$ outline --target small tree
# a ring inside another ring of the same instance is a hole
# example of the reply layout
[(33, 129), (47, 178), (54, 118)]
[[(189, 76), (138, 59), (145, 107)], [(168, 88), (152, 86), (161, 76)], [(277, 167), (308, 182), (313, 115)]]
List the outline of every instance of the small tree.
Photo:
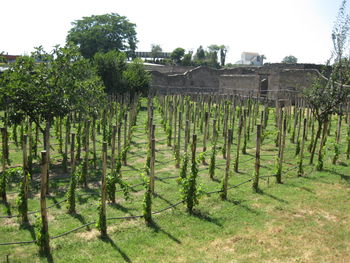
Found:
[(185, 66), (191, 66), (192, 64), (192, 57), (193, 53), (194, 52), (190, 51), (184, 55), (182, 61), (182, 65)]
[(219, 46), (220, 50), (220, 57), (221, 67), (224, 67), (225, 65), (226, 56), (228, 49), (228, 47), (224, 45), (220, 45), (222, 46)]
[(150, 73), (144, 69), (143, 63), (141, 59), (134, 59), (132, 63), (128, 64), (126, 69), (123, 73), (123, 79), (126, 86), (127, 90), (132, 96), (136, 94), (136, 93), (140, 93), (145, 96), (148, 94), (149, 87), (151, 79)]
[(172, 53), (171, 54), (171, 58), (176, 64), (180, 64), (182, 59), (183, 58), (185, 54), (185, 50), (183, 48), (179, 47), (175, 49), (174, 49)]
[(126, 90), (125, 84), (123, 80), (123, 72), (127, 69), (126, 57), (125, 53), (119, 52), (114, 50), (106, 53), (99, 52), (94, 55), (93, 62), (96, 67), (98, 75), (100, 76), (103, 81), (105, 88), (106, 93), (110, 94), (114, 94), (121, 93), (125, 92)]
[(7, 61), (4, 55), (4, 52), (1, 52), (0, 55), (0, 63), (7, 63)]
[(318, 129), (311, 150), (310, 163), (313, 163), (313, 160), (317, 143), (323, 128), (323, 134), (318, 155), (321, 162), (323, 155), (322, 151), (324, 147), (326, 133), (327, 133), (329, 118), (330, 114), (336, 113), (341, 109), (340, 105), (345, 101), (350, 92), (349, 86), (344, 85), (349, 81), (349, 73), (350, 68), (347, 62), (350, 55), (345, 53), (348, 51), (349, 43), (350, 19), (348, 14), (345, 13), (346, 0), (344, 0), (339, 10), (332, 33), (333, 46), (332, 57), (328, 60), (327, 65), (334, 61), (329, 79), (319, 77), (315, 80), (312, 86), (304, 91), (304, 97), (314, 116), (318, 123)]
[(156, 59), (159, 58), (159, 55), (162, 51), (162, 49), (160, 45), (158, 44), (152, 44), (151, 47), (151, 57), (153, 58), (153, 62), (155, 62)]
[(294, 56), (293, 55), (289, 55), (289, 56), (284, 57), (282, 61), (282, 63), (290, 64), (297, 63), (298, 59)]
[(202, 46), (198, 46), (200, 47), (198, 48), (195, 55), (194, 56), (194, 60), (197, 61), (201, 62), (205, 60), (206, 56), (205, 52)]

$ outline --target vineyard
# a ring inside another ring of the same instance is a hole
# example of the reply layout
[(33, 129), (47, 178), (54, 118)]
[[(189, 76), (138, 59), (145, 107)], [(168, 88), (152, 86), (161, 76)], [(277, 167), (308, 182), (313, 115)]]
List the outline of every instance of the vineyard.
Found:
[(41, 131), (38, 125), (27, 118), (19, 124), (7, 123), (5, 111), (1, 131), (1, 153), (2, 171), (0, 175), (0, 261), (9, 262), (154, 262), (262, 262), (346, 262), (350, 260), (349, 190), (350, 174), (350, 120), (349, 107), (344, 104), (338, 114), (333, 114), (321, 126), (302, 99), (276, 101), (253, 96), (189, 94), (185, 95), (158, 95), (150, 98), (130, 97), (110, 98), (97, 114), (90, 115), (72, 112), (47, 124), (45, 131)]

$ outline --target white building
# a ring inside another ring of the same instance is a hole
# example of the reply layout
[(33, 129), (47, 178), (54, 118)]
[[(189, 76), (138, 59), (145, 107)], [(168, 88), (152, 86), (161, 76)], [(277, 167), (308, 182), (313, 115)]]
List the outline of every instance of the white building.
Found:
[(237, 61), (235, 64), (251, 65), (262, 66), (263, 64), (263, 58), (259, 53), (251, 52), (242, 52), (241, 56), (241, 60)]

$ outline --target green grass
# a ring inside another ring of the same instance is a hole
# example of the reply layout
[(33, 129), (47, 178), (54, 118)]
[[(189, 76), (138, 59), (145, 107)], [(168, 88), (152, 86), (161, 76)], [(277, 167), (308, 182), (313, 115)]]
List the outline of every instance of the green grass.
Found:
[[(143, 219), (115, 220), (108, 220), (108, 238), (102, 239), (94, 224), (65, 236), (51, 241), (52, 258), (39, 258), (36, 244), (5, 246), (0, 246), (0, 263), (8, 255), (11, 262), (213, 262), (350, 262), (350, 184), (349, 172), (350, 161), (345, 159), (345, 129), (343, 130), (339, 165), (331, 166), (332, 150), (327, 151), (325, 166), (325, 172), (316, 172), (314, 168), (308, 165), (308, 152), (304, 162), (306, 176), (297, 178), (297, 159), (294, 155), (295, 145), (290, 143), (287, 135), (285, 161), (282, 176), (283, 184), (276, 185), (274, 178), (260, 180), (260, 194), (252, 193), (251, 182), (228, 191), (228, 201), (222, 201), (217, 194), (202, 197), (195, 209), (194, 215), (188, 215), (183, 204), (154, 216), (154, 226), (146, 227)], [(99, 203), (100, 184), (97, 171), (96, 176), (90, 175), (91, 182), (88, 189), (78, 189), (78, 194), (93, 193), (97, 194), (77, 197), (77, 216), (67, 215), (65, 202), (48, 210), (50, 236), (54, 236), (97, 219), (97, 207)], [(142, 111), (138, 119), (138, 123), (133, 136), (127, 167), (123, 167), (123, 177), (132, 185), (143, 182), (139, 171), (144, 166), (146, 157), (146, 139), (144, 129), (144, 119), (147, 113)], [(156, 176), (162, 178), (179, 175), (179, 169), (175, 168), (174, 156), (170, 147), (166, 146), (165, 133), (160, 124), (160, 115), (155, 111), (156, 135)], [(0, 243), (31, 240), (35, 239), (34, 225), (35, 219), (31, 214), (29, 226), (20, 226), (17, 219), (0, 219)], [(117, 205), (107, 205), (107, 217), (142, 215), (143, 186), (133, 187), (132, 201), (124, 201), (121, 192), (117, 193)], [(156, 180), (155, 188), (158, 196), (153, 199), (153, 212), (182, 200), (176, 179)], [(253, 132), (248, 145), (248, 154), (240, 156), (240, 173), (232, 173), (229, 179), (229, 185), (235, 185), (252, 177), (254, 169), (255, 137)], [(199, 165), (199, 184), (207, 191), (219, 190), (224, 173), (225, 162), (219, 149), (217, 159), (216, 180), (210, 181), (208, 173), (208, 166)], [(68, 185), (68, 177), (59, 169), (60, 158), (56, 158), (57, 165), (51, 178), (51, 192), (46, 204), (51, 205), (63, 199)], [(276, 148), (273, 143), (274, 137), (269, 135), (262, 146), (261, 176), (274, 174)], [(39, 209), (38, 188), (34, 186), (29, 204), (30, 211)], [(18, 186), (12, 185), (8, 191), (12, 214), (16, 214), (15, 201)], [(21, 155), (20, 150), (12, 147), (11, 159), (13, 164), (20, 163)], [(202, 135), (198, 133), (198, 154), (202, 151)], [(236, 154), (236, 126), (232, 156), (233, 161)], [(0, 214), (5, 215), (8, 209), (0, 202)], [(274, 130), (271, 116), (269, 130)], [(336, 125), (332, 126), (332, 137)], [(206, 158), (209, 162), (209, 153)]]

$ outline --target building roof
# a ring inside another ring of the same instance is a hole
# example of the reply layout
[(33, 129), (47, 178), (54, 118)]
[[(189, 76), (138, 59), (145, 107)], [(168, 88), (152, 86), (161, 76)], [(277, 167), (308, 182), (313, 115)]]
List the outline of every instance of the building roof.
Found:
[(19, 55), (7, 55), (3, 54), (2, 56), (6, 58), (4, 59), (7, 59), (9, 61), (15, 60), (19, 57), (21, 56)]
[(259, 54), (260, 53), (252, 52), (242, 52), (242, 54), (253, 55), (254, 55), (258, 56)]

